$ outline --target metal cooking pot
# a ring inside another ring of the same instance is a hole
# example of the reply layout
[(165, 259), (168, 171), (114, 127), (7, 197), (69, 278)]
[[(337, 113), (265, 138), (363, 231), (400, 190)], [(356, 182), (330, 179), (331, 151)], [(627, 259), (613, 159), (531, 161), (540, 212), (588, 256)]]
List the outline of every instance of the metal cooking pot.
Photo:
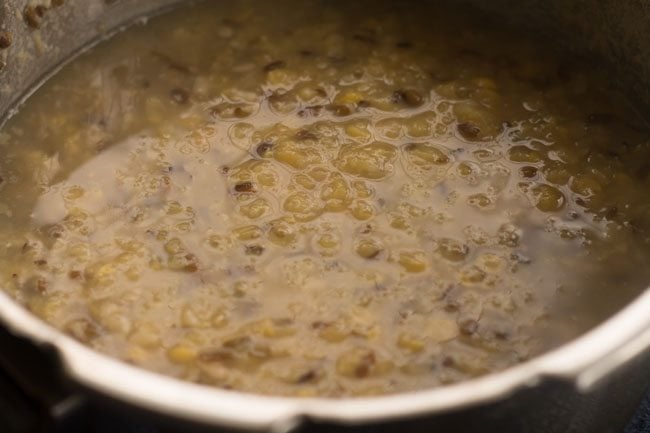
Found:
[[(454, 385), (416, 392), (372, 398), (334, 399), (265, 397), (221, 390), (184, 382), (138, 369), (93, 351), (44, 323), (0, 292), (0, 320), (12, 334), (25, 338), (36, 347), (48, 348), (56, 354), (54, 367), (75, 387), (75, 394), (100, 398), (178, 422), (187, 430), (192, 426), (216, 430), (260, 432), (327, 431), (417, 432), (421, 431), (585, 433), (619, 432), (632, 413), (650, 382), (650, 291), (645, 292), (621, 312), (587, 334), (553, 351), (502, 372)], [(163, 10), (180, 0), (0, 0), (0, 118), (7, 118), (36, 85), (82, 49), (141, 17)], [(598, 58), (610, 69), (613, 79), (631, 94), (644, 114), (650, 106), (650, 0), (576, 0), (569, 2), (561, 0), (494, 1), (460, 0), (466, 9), (480, 8), (519, 28), (545, 34), (550, 41)]]

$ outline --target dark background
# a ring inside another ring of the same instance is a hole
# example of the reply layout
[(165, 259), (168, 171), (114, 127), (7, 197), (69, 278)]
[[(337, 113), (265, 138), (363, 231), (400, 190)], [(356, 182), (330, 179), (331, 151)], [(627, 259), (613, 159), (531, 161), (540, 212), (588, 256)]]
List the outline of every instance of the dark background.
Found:
[(650, 393), (648, 393), (645, 398), (637, 412), (634, 418), (625, 430), (625, 433), (650, 433)]

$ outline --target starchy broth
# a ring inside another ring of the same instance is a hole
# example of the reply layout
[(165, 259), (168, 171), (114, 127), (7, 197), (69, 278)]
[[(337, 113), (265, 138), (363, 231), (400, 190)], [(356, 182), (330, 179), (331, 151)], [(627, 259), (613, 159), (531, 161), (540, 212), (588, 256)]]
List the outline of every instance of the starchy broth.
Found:
[(338, 397), (394, 393), (449, 384), (505, 369), (570, 340), (618, 310), (644, 289), (649, 279), (648, 259), (650, 144), (647, 123), (614, 94), (593, 65), (549, 50), (525, 35), (513, 34), (480, 16), (416, 2), (282, 1), (207, 2), (182, 8), (125, 31), (72, 62), (36, 92), (0, 132), (0, 280), (4, 289), (32, 312), (96, 350), (153, 371), (212, 386), (265, 394)]

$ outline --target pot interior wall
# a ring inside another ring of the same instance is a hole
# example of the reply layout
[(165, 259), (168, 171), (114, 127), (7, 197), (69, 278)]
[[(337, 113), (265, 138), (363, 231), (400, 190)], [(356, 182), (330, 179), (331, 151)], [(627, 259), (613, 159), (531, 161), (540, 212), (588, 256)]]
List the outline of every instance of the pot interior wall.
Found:
[(577, 0), (569, 2), (561, 0), (529, 0), (514, 2), (507, 0), (493, 0), (489, 2), (478, 0), (462, 0), (467, 6), (482, 10), (501, 18), (508, 24), (525, 32), (537, 34), (552, 44), (586, 56), (600, 62), (612, 78), (611, 82), (628, 96), (633, 103), (638, 106), (647, 121), (650, 104), (650, 34), (650, 2), (639, 0), (623, 2), (615, 0)]
[[(8, 0), (0, 3), (0, 119), (7, 115), (35, 84), (47, 77), (48, 73), (92, 41), (96, 41), (122, 25), (182, 1), (178, 0), (43, 0), (36, 2), (29, 0)], [(530, 0), (515, 2), (504, 0), (485, 2), (481, 0), (460, 0), (466, 10), (480, 9), (516, 27), (545, 35), (553, 43), (604, 59), (618, 86), (624, 89), (645, 112), (650, 102), (650, 34), (647, 30), (650, 22), (650, 3), (641, 0), (625, 2), (614, 0), (578, 0), (571, 2), (560, 0)]]

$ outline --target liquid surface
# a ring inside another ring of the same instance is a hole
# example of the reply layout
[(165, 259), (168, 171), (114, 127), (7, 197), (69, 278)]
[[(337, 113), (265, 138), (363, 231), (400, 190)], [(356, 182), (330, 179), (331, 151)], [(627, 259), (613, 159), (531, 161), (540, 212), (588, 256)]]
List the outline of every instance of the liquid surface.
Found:
[(646, 124), (606, 91), (607, 83), (589, 67), (552, 53), (522, 37), (492, 29), (486, 21), (406, 2), (313, 2), (220, 2), (188, 7), (124, 32), (71, 64), (38, 91), (0, 133), (0, 279), (4, 288), (34, 313), (97, 350), (151, 370), (218, 387), (268, 394), (334, 397), (398, 392), (452, 383), (507, 368), (575, 337), (628, 303), (649, 282), (647, 237), (650, 146)]

